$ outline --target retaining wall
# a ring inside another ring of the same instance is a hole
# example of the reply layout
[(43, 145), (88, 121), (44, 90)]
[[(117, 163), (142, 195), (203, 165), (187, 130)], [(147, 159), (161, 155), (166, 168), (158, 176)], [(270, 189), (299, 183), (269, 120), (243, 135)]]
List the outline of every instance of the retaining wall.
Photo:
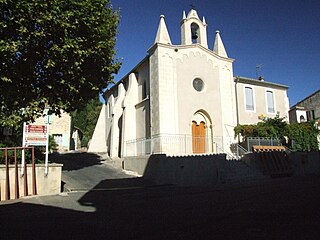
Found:
[(258, 180), (264, 178), (260, 172), (253, 168), (251, 168), (242, 161), (234, 161), (226, 160), (226, 155), (224, 154), (203, 155), (183, 156), (167, 156), (164, 154), (157, 154), (144, 157), (125, 158), (123, 166), (126, 170), (135, 171), (144, 176), (144, 178), (153, 180), (158, 184), (174, 184), (183, 186), (204, 185), (216, 185), (230, 183), (238, 183)]
[[(292, 176), (305, 176), (316, 175), (320, 175), (320, 151), (316, 151), (318, 152), (289, 152), (288, 155), (288, 159), (292, 167)], [(257, 161), (255, 160), (254, 153), (251, 153), (246, 155), (243, 159), (244, 162), (250, 166), (258, 169)]]
[(161, 184), (193, 185), (214, 185), (218, 184), (218, 174), (219, 165), (222, 165), (226, 157), (224, 154), (216, 155), (197, 156), (179, 157), (171, 157), (164, 154), (159, 154), (155, 155), (151, 155), (150, 157), (143, 176), (148, 179), (152, 179)]
[[(145, 170), (149, 160), (150, 155), (146, 155), (148, 156), (132, 157), (124, 157), (122, 160), (122, 167), (123, 169), (132, 171), (136, 172), (140, 175), (144, 175)], [(118, 160), (121, 161), (121, 159)], [(119, 165), (118, 163), (117, 165)]]
[[(61, 180), (62, 164), (49, 164), (48, 173), (46, 177), (44, 173), (45, 171), (45, 164), (36, 164), (36, 181), (37, 195), (50, 195), (59, 194), (61, 190)], [(15, 192), (15, 170), (14, 165), (10, 165), (9, 168), (10, 197), (10, 199), (16, 199)], [(6, 170), (5, 165), (0, 165), (0, 176), (1, 200), (4, 200), (5, 193), (6, 177), (5, 179), (6, 174)], [(33, 190), (32, 185), (32, 166), (27, 164), (27, 176), (28, 196), (32, 195)], [(20, 165), (18, 168), (18, 182), (19, 196), (22, 197), (26, 196), (24, 189), (24, 176), (20, 176)]]
[(290, 153), (289, 156), (293, 166), (293, 175), (296, 176), (305, 176), (316, 175), (320, 175), (320, 151), (316, 151), (318, 152), (298, 152)]
[[(271, 177), (263, 174), (256, 161), (253, 154), (248, 154), (241, 160), (226, 160), (226, 154), (201, 155), (173, 157), (162, 154), (156, 154), (148, 156), (124, 158), (123, 163), (123, 168), (129, 170), (137, 172), (145, 178), (150, 179), (159, 184), (173, 184), (185, 186), (200, 185), (213, 185), (247, 183), (261, 181)], [(289, 161), (292, 166), (293, 171), (292, 176), (297, 176), (320, 175), (320, 152), (293, 152), (289, 154)]]

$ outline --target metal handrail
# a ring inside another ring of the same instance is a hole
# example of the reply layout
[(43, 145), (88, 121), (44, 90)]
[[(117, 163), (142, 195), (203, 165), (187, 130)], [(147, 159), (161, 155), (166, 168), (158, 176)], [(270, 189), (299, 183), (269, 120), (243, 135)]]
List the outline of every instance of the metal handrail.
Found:
[[(280, 140), (276, 138), (258, 137), (248, 137), (247, 140), (247, 151), (250, 152), (251, 152), (251, 147), (254, 145), (258, 145), (258, 146), (262, 145), (273, 146), (277, 146), (282, 145)], [(253, 143), (251, 142), (256, 141)]]
[[(32, 178), (32, 191), (33, 195), (37, 195), (36, 179), (35, 162), (34, 151), (34, 147), (9, 147), (5, 148), (0, 148), (0, 151), (4, 151), (5, 169), (5, 190), (4, 188), (5, 196), (4, 200), (10, 200), (11, 198), (10, 187), (10, 176), (9, 165), (10, 165), (8, 152), (10, 151), (14, 151), (14, 168), (15, 178), (14, 176), (15, 182), (15, 199), (18, 199), (20, 197), (19, 192), (19, 182), (18, 169), (17, 150), (21, 150), (22, 154), (26, 154), (24, 150), (31, 149)], [(28, 188), (27, 169), (27, 165), (25, 160), (21, 167), (25, 170), (23, 175), (24, 181), (24, 196), (28, 196)], [(2, 200), (1, 193), (1, 187), (0, 190), (0, 201)]]
[[(240, 158), (247, 153), (249, 152), (245, 149), (245, 148), (238, 144), (236, 144), (237, 148), (238, 159), (239, 158)], [(240, 155), (239, 152), (239, 148), (242, 152)]]

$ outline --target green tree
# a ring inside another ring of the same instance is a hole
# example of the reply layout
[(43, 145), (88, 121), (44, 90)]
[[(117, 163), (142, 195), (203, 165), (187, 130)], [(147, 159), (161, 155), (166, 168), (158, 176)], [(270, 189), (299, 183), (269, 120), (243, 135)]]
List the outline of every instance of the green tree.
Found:
[(269, 136), (277, 138), (281, 140), (282, 141), (284, 141), (284, 137), (286, 136), (286, 129), (288, 125), (288, 123), (283, 119), (285, 119), (284, 117), (282, 118), (279, 117), (279, 114), (278, 114), (273, 118), (267, 118), (263, 120), (262, 128), (263, 127), (267, 128), (270, 127)]
[(287, 129), (287, 135), (289, 139), (290, 144), (293, 150), (298, 151), (306, 151), (319, 150), (318, 136), (320, 133), (319, 129), (316, 127), (315, 122), (306, 122), (304, 123), (300, 123), (290, 124)]
[(87, 146), (88, 141), (90, 140), (92, 136), (101, 110), (102, 104), (98, 98), (89, 101), (87, 105), (82, 110), (78, 110), (72, 113), (72, 118), (73, 126), (79, 128), (83, 134), (81, 144), (83, 146)]
[(113, 79), (112, 75), (118, 71), (120, 64), (114, 57), (115, 53), (114, 49), (116, 38), (119, 17), (117, 12), (112, 9), (109, 0), (68, 0), (64, 1), (58, 0), (0, 0), (0, 122), (0, 126), (17, 126), (18, 122), (22, 120), (29, 121), (41, 115), (45, 106), (50, 106), (53, 113), (59, 114), (61, 110), (68, 112), (83, 108), (89, 100), (95, 98)]
[(280, 118), (278, 114), (273, 118), (267, 118), (262, 121), (263, 122), (258, 122), (257, 124), (245, 125), (240, 125), (236, 126), (234, 130), (236, 135), (240, 134), (243, 137), (268, 137), (277, 138), (283, 140), (286, 135), (286, 130), (288, 123), (283, 119), (285, 118)]

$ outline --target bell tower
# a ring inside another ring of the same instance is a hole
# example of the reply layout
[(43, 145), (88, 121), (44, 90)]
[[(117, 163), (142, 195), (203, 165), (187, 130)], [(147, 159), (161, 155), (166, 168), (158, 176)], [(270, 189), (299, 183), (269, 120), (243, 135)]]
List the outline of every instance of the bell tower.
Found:
[(199, 44), (206, 48), (208, 48), (207, 39), (207, 34), (206, 29), (207, 25), (204, 16), (202, 21), (200, 20), (196, 11), (193, 7), (188, 14), (187, 17), (184, 11), (183, 14), (183, 18), (181, 21), (181, 44), (184, 45)]

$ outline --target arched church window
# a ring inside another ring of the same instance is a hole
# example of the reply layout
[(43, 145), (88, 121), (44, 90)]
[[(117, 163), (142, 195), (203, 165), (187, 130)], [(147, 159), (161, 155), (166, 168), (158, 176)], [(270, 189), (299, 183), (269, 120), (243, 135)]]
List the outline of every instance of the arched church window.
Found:
[(191, 35), (192, 43), (198, 43), (199, 41), (199, 27), (196, 23), (192, 23), (191, 26)]
[(107, 105), (107, 118), (110, 118), (112, 113), (112, 107), (110, 101)]
[(147, 85), (146, 80), (143, 81), (142, 90), (142, 99), (145, 99), (147, 96)]
[(203, 91), (204, 87), (204, 82), (199, 78), (195, 78), (193, 81), (193, 86), (195, 90), (199, 92)]

